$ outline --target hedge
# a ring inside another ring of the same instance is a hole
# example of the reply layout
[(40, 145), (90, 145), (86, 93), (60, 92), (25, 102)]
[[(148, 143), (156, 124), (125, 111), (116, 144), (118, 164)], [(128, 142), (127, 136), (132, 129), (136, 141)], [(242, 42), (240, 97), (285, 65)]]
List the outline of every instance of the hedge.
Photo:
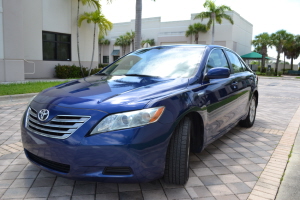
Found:
[[(59, 64), (55, 66), (55, 76), (58, 78), (64, 79), (75, 78), (81, 78), (82, 76), (81, 70), (80, 67), (73, 65), (61, 65)], [(95, 68), (91, 70), (91, 75), (96, 73), (103, 69), (101, 68)], [(84, 67), (83, 68), (83, 72), (85, 77), (88, 76), (88, 69)]]

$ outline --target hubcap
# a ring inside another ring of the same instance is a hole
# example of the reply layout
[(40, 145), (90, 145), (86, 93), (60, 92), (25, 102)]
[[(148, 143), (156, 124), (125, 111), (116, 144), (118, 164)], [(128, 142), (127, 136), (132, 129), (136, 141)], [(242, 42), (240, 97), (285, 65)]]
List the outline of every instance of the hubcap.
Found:
[(253, 122), (255, 115), (256, 110), (255, 101), (253, 98), (250, 103), (249, 116), (250, 122)]

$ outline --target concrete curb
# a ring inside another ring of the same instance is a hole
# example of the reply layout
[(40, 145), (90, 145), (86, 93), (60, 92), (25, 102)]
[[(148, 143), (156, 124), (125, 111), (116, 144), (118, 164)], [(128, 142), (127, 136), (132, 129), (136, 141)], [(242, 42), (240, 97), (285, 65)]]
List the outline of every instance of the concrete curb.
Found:
[(9, 101), (11, 102), (15, 100), (30, 98), (38, 94), (39, 93), (28, 93), (26, 94), (22, 94), (12, 95), (0, 96), (0, 101)]
[(289, 155), (293, 147), (298, 131), (300, 124), (300, 106), (299, 106), (284, 133), (279, 143), (273, 153), (269, 161), (265, 167), (254, 187), (247, 200), (273, 200), (275, 199), (281, 183), (281, 179), (283, 176), (289, 159)]
[(298, 79), (295, 77), (281, 76), (283, 77), (270, 77), (262, 76), (258, 76), (258, 79), (272, 79), (279, 80), (277, 79), (283, 80), (287, 80), (300, 81), (300, 79)]

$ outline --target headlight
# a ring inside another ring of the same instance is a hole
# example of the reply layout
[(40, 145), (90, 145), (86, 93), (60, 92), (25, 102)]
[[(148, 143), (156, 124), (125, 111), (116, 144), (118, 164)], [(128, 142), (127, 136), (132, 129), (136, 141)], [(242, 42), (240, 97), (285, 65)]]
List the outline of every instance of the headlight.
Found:
[(110, 115), (105, 118), (95, 127), (91, 133), (91, 135), (95, 134), (100, 133), (117, 130), (124, 129), (141, 126), (152, 123), (156, 122), (160, 117), (164, 111), (165, 107), (155, 107), (157, 108), (152, 108), (135, 111), (128, 112), (117, 114)]

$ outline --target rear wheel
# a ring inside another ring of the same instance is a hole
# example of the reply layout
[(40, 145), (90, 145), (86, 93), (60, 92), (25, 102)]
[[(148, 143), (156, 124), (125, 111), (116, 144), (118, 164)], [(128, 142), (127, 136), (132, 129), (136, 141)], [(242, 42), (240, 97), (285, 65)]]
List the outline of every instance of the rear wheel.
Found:
[(256, 98), (257, 97), (253, 96), (250, 102), (249, 111), (247, 116), (245, 120), (241, 120), (239, 124), (244, 127), (252, 127), (254, 123), (256, 115), (256, 106), (257, 108), (256, 102)]
[(190, 135), (192, 123), (190, 119), (186, 116), (179, 124), (175, 130), (171, 139), (170, 142), (167, 153), (166, 159), (166, 163), (164, 175), (164, 181), (168, 183), (177, 184), (178, 184), (182, 185), (186, 183), (189, 177), (189, 163), (190, 141)]

